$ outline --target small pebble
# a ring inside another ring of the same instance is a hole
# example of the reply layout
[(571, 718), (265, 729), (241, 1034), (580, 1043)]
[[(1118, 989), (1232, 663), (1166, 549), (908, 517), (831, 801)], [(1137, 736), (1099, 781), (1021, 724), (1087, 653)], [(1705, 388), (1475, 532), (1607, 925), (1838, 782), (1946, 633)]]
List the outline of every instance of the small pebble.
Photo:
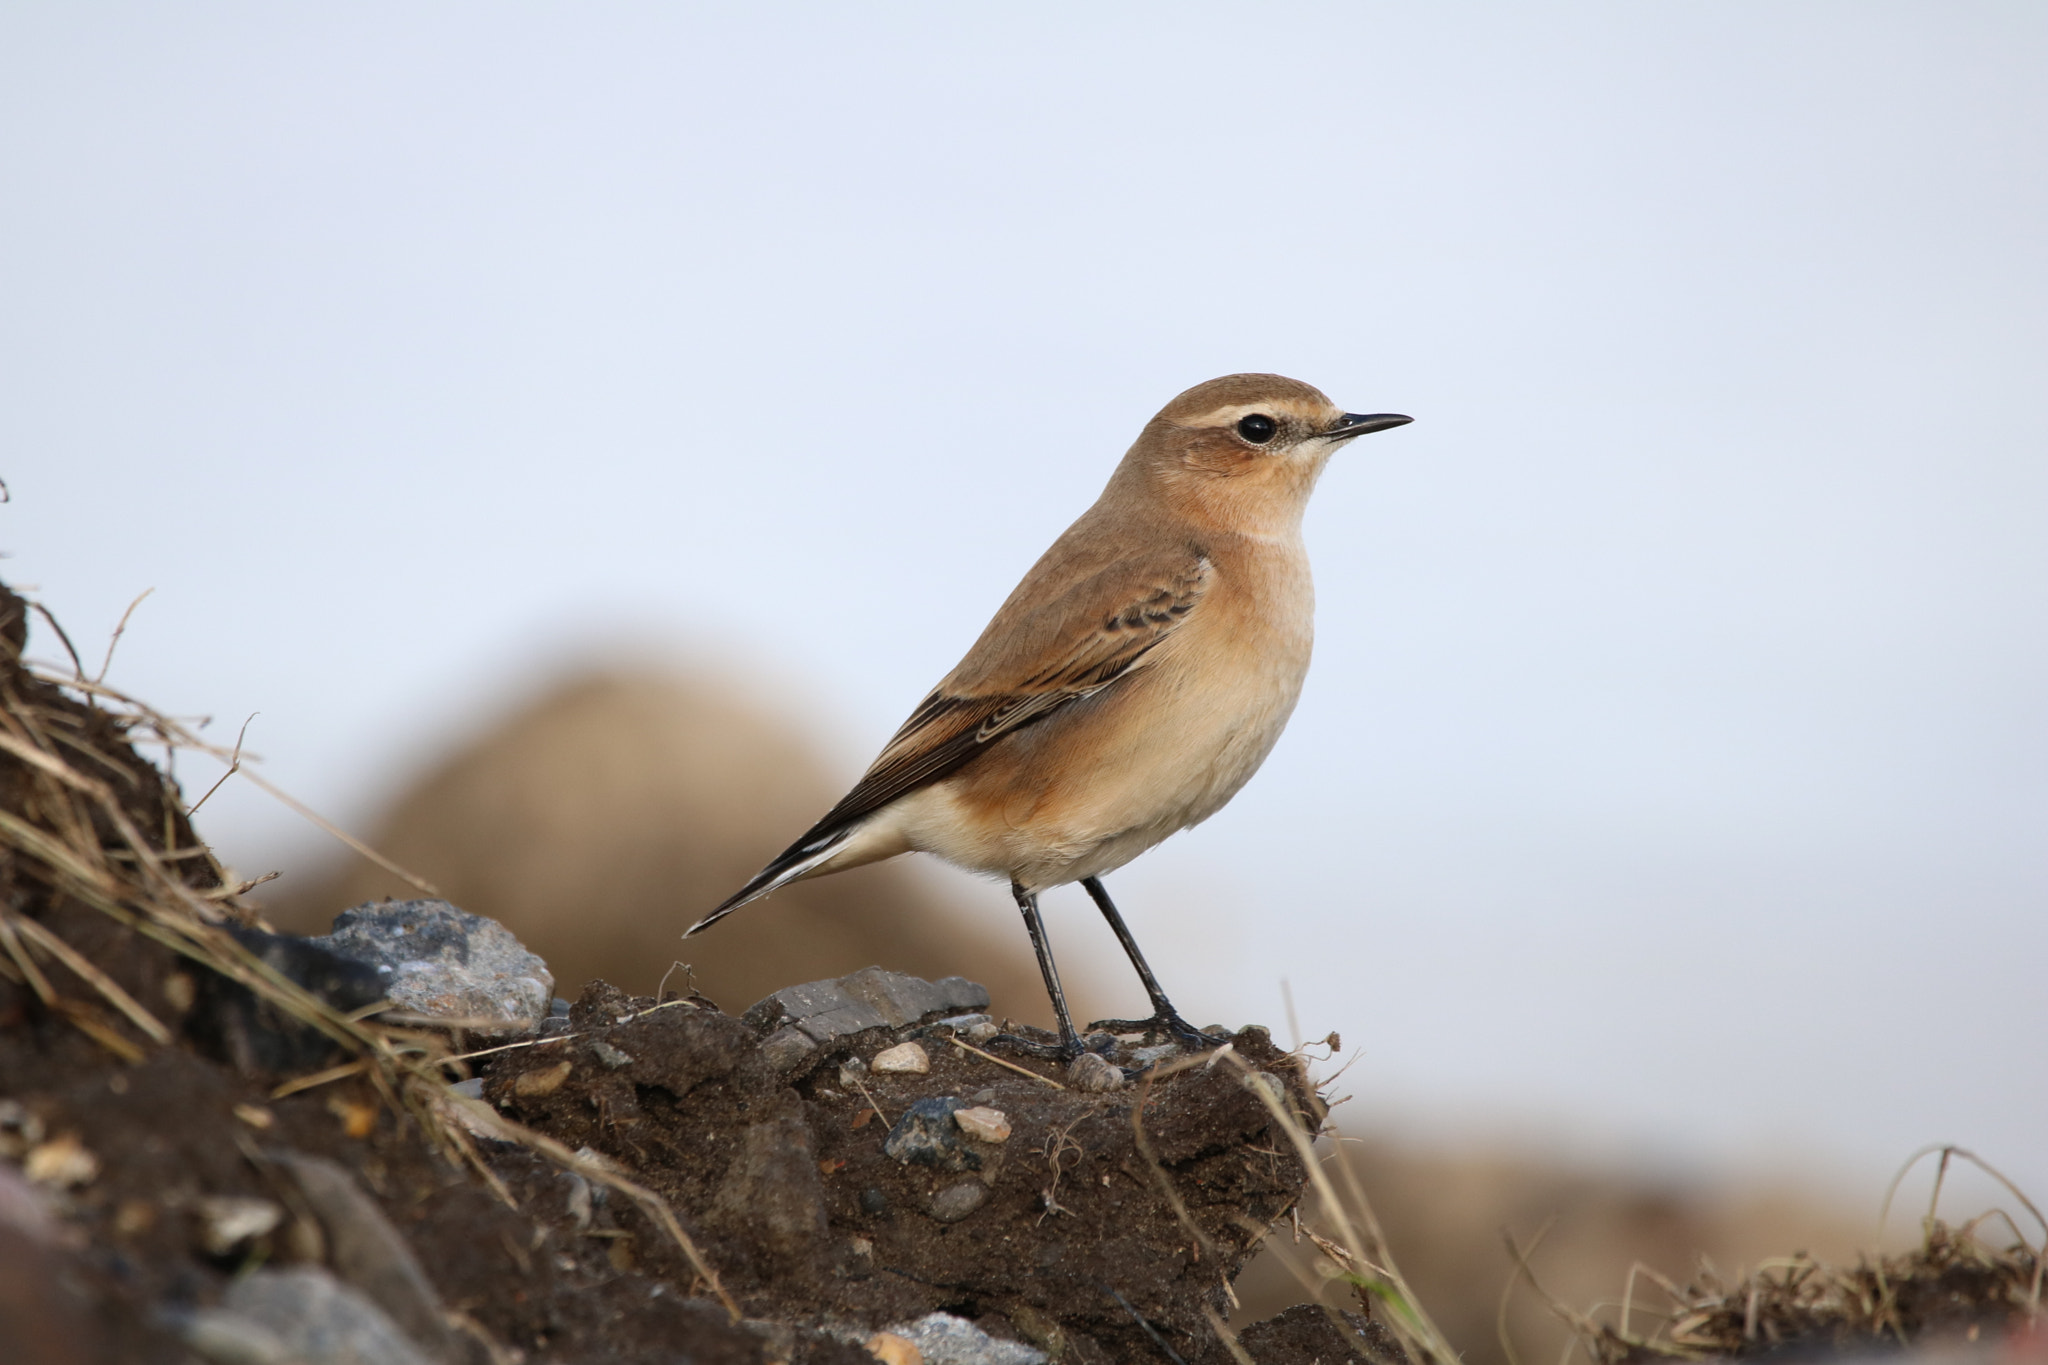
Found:
[(484, 1078), (479, 1076), (471, 1078), (449, 1085), (448, 1090), (452, 1096), (469, 1099), (480, 1100), (484, 1098)]
[(870, 1187), (862, 1192), (859, 1200), (862, 1210), (872, 1216), (881, 1214), (887, 1211), (889, 1202), (885, 1192), (876, 1187)]
[(948, 1223), (960, 1221), (978, 1210), (986, 1201), (988, 1194), (987, 1186), (978, 1180), (969, 1180), (952, 1185), (936, 1193), (932, 1199), (929, 1212), (931, 1217), (938, 1221)]
[(866, 1341), (865, 1346), (870, 1355), (885, 1365), (923, 1365), (924, 1357), (915, 1344), (903, 1337), (889, 1332), (877, 1332)]
[(534, 1098), (546, 1096), (560, 1089), (573, 1071), (573, 1062), (564, 1060), (551, 1067), (525, 1072), (515, 1078), (512, 1088), (515, 1095), (524, 1098)]
[(869, 1064), (875, 1073), (895, 1073), (928, 1074), (931, 1068), (929, 1056), (920, 1045), (914, 1042), (906, 1042), (878, 1053)]
[(29, 1150), (41, 1143), (45, 1134), (45, 1127), (41, 1120), (18, 1101), (13, 1099), (0, 1099), (0, 1156), (18, 1160)]
[(93, 1180), (100, 1172), (100, 1163), (97, 1157), (85, 1147), (75, 1134), (64, 1134), (36, 1147), (28, 1153), (23, 1167), (24, 1173), (31, 1182), (61, 1188), (83, 1185)]
[(600, 1039), (590, 1041), (589, 1047), (591, 1051), (604, 1066), (615, 1070), (631, 1065), (635, 1059), (629, 1054)]
[(196, 983), (192, 975), (182, 972), (173, 972), (166, 977), (162, 984), (161, 989), (165, 1000), (175, 1012), (182, 1013), (191, 1009), (196, 999)]
[(979, 1106), (954, 1111), (953, 1118), (955, 1123), (968, 1137), (991, 1143), (1004, 1143), (1011, 1134), (1011, 1126), (1005, 1113), (990, 1107)]
[(284, 1218), (284, 1209), (279, 1205), (265, 1199), (221, 1196), (203, 1198), (196, 1204), (201, 1223), (201, 1241), (207, 1253), (219, 1257), (229, 1256), (237, 1247), (272, 1232)]
[(1287, 1098), (1285, 1082), (1278, 1076), (1269, 1072), (1261, 1071), (1254, 1073), (1256, 1081), (1261, 1084), (1277, 1103), (1285, 1105)]
[(593, 1211), (593, 1192), (591, 1184), (582, 1176), (573, 1172), (562, 1172), (561, 1177), (568, 1186), (568, 1191), (565, 1201), (566, 1213), (579, 1231), (587, 1230), (591, 1223)]
[(992, 1088), (985, 1088), (971, 1097), (974, 1104), (979, 1105), (987, 1105), (992, 1103), (996, 1097), (996, 1091)]
[(146, 1232), (156, 1223), (157, 1211), (155, 1205), (143, 1200), (128, 1200), (122, 1202), (117, 1208), (113, 1222), (114, 1231), (120, 1237), (132, 1237)]
[(341, 1121), (344, 1132), (351, 1138), (360, 1140), (368, 1137), (375, 1129), (380, 1108), (374, 1103), (342, 1096), (336, 1096), (328, 1101), (326, 1109)]
[(1068, 1066), (1067, 1083), (1075, 1089), (1087, 1093), (1101, 1093), (1121, 1089), (1125, 1083), (1121, 1069), (1094, 1053), (1083, 1053)]
[(979, 1044), (994, 1036), (999, 1030), (992, 1017), (985, 1013), (972, 1013), (953, 1016), (939, 1020), (938, 1025), (952, 1028), (956, 1035), (970, 1043)]

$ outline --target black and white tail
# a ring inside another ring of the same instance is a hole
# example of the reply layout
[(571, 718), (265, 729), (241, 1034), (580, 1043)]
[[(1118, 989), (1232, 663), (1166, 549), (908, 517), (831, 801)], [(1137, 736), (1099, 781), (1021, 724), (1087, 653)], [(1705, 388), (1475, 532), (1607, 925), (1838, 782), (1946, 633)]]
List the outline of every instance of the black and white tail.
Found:
[(828, 834), (808, 836), (779, 855), (737, 892), (688, 929), (683, 937), (695, 935), (751, 901), (767, 895), (805, 875), (836, 854), (854, 831), (854, 827), (842, 827)]

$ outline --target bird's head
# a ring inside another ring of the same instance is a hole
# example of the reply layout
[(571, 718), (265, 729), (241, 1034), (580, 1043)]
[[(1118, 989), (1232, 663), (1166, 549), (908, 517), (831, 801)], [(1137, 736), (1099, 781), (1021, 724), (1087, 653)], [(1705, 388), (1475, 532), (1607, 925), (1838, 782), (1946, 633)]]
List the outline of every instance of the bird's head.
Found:
[(1126, 468), (1147, 478), (1182, 512), (1244, 531), (1281, 531), (1296, 525), (1319, 474), (1334, 451), (1357, 436), (1406, 424), (1413, 419), (1403, 415), (1346, 413), (1313, 386), (1279, 375), (1250, 373), (1226, 376), (1197, 385), (1176, 397), (1149, 422), (1125, 460)]

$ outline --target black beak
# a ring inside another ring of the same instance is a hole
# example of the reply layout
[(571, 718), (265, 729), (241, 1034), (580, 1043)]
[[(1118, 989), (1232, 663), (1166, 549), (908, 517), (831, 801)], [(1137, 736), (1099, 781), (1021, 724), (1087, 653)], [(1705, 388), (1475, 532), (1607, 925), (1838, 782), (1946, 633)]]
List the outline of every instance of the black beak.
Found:
[(1357, 436), (1390, 429), (1411, 423), (1414, 419), (1406, 415), (1392, 414), (1360, 414), (1346, 413), (1333, 427), (1321, 434), (1320, 439), (1336, 442), (1350, 439)]

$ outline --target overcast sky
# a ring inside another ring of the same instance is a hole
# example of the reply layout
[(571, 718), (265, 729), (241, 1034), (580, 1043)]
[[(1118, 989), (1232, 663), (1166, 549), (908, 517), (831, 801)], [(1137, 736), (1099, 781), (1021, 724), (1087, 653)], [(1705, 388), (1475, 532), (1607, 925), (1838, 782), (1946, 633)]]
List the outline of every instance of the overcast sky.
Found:
[[(0, 547), (91, 654), (147, 587), (111, 679), (171, 710), (243, 718), (273, 780), (356, 825), (407, 769), (541, 675), (625, 641), (740, 670), (786, 698), (851, 779), (1170, 396), (1220, 372), (1272, 369), (1313, 382), (1351, 410), (1410, 412), (1416, 424), (1345, 449), (1308, 520), (1320, 594), (1318, 658), (1287, 738), (1232, 808), (1111, 880), (1168, 984), (1201, 1019), (1278, 1021), (1287, 977), (1307, 1031), (1345, 1033), (1354, 1118), (1464, 1134), (1492, 1125), (1643, 1164), (1801, 1165), (1865, 1191), (1920, 1141), (1962, 1140), (2048, 1189), (2048, 620), (2048, 8), (1851, 0), (1830, 4), (847, 7), (0, 4)], [(309, 845), (291, 817), (233, 783), (205, 811), (204, 832), (246, 871), (291, 864)], [(1053, 895), (1053, 933), (1075, 953), (1112, 950), (1077, 891)], [(1000, 891), (958, 878), (964, 913), (1009, 916)]]

